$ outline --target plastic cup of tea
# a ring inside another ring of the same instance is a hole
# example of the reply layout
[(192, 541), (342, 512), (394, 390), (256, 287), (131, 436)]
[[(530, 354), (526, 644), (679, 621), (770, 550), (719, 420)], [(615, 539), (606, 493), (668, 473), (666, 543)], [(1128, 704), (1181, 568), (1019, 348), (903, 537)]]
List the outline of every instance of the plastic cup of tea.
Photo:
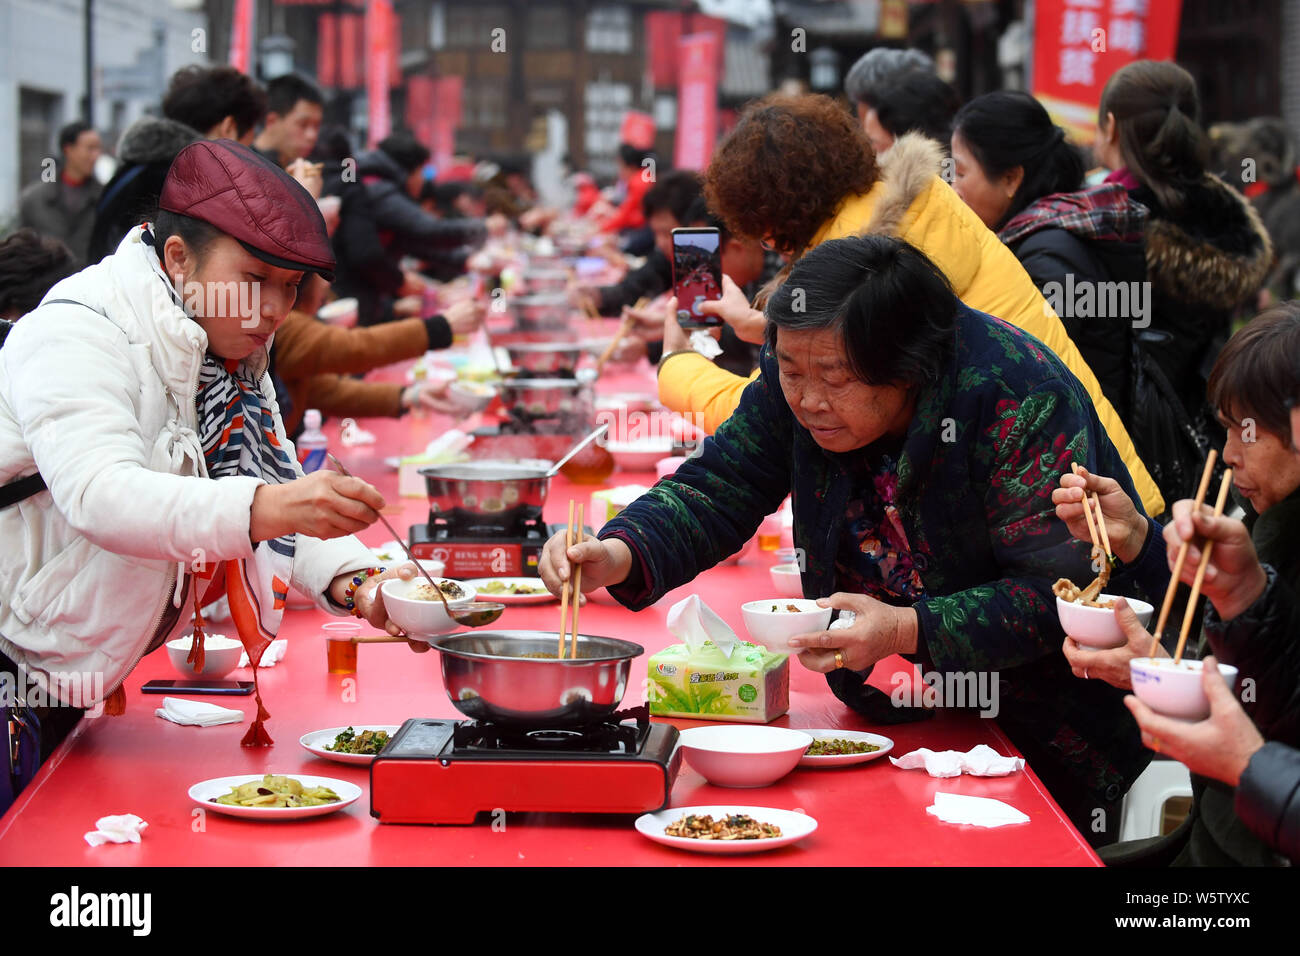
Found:
[(354, 639), (360, 636), (362, 625), (359, 621), (338, 621), (326, 623), (322, 627), (322, 633), (326, 640), (327, 652), (328, 674), (356, 674), (357, 646)]

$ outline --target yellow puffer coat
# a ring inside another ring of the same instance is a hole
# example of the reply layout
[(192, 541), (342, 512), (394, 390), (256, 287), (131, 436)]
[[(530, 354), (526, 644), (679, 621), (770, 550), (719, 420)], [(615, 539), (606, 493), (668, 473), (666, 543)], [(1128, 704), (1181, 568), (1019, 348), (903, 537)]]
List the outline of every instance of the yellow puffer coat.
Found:
[[(1078, 378), (1094, 402), (1100, 420), (1126, 464), (1148, 515), (1159, 515), (1166, 507), (1156, 485), (1139, 458), (1124, 426), (1058, 318), (1015, 256), (937, 174), (942, 158), (938, 145), (916, 133), (901, 136), (881, 163), (881, 177), (867, 194), (849, 196), (813, 239), (813, 244), (859, 234), (882, 234), (900, 237), (925, 252), (946, 274), (959, 298), (969, 307), (1001, 318), (1044, 342)], [(659, 372), (659, 399), (672, 411), (693, 414), (693, 420), (711, 433), (733, 412), (749, 379), (733, 375), (696, 353), (678, 353), (665, 360)]]

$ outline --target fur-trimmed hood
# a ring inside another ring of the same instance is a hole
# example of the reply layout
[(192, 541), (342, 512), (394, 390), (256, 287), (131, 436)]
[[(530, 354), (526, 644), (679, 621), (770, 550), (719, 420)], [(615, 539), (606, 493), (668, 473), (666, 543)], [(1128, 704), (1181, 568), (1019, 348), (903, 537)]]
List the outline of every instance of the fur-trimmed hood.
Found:
[(164, 117), (144, 116), (134, 122), (122, 135), (118, 142), (117, 157), (122, 164), (140, 164), (158, 162), (169, 162), (186, 146), (202, 138), (200, 134), (189, 126)]
[(1146, 258), (1149, 278), (1158, 290), (1176, 300), (1223, 310), (1233, 310), (1261, 289), (1273, 264), (1273, 247), (1256, 211), (1246, 199), (1209, 173), (1204, 180), (1190, 191), (1184, 208), (1175, 216), (1159, 208), (1149, 190), (1136, 190), (1133, 198), (1153, 207), (1146, 231)]

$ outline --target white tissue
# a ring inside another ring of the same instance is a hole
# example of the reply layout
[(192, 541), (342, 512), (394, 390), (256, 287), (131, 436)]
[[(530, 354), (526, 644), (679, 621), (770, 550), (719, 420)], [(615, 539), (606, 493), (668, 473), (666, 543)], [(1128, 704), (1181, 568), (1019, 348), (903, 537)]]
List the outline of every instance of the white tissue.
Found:
[(725, 656), (729, 657), (740, 642), (736, 634), (719, 616), (700, 600), (699, 595), (692, 595), (675, 604), (668, 612), (666, 626), (670, 633), (694, 652), (700, 650), (706, 641), (712, 641)]
[[(283, 659), (287, 649), (287, 639), (275, 639), (264, 652), (259, 664), (260, 668), (271, 667)], [(242, 653), (238, 667), (249, 667), (249, 658), (246, 651)]]
[(891, 762), (901, 770), (924, 769), (932, 777), (954, 777), (965, 773), (975, 776), (1003, 776), (1022, 769), (1025, 764), (1024, 758), (1002, 756), (989, 746), (981, 744), (964, 753), (952, 750), (937, 752), (924, 748), (913, 751), (898, 758), (890, 757)]
[(230, 709), (207, 703), (179, 698), (164, 697), (162, 706), (155, 711), (156, 716), (181, 725), (210, 726), (241, 722), (244, 717), (243, 711)]
[(940, 792), (935, 792), (933, 805), (927, 808), (927, 812), (945, 822), (978, 826), (989, 828), (1012, 824), (1029, 822), (1029, 816), (1010, 805), (995, 799)]
[(691, 333), (690, 340), (690, 348), (709, 359), (713, 359), (722, 353), (722, 347), (707, 330), (696, 330)]
[(133, 814), (104, 816), (96, 821), (96, 829), (84, 834), (86, 842), (93, 847), (109, 843), (141, 843), (141, 830), (148, 826), (147, 822)]

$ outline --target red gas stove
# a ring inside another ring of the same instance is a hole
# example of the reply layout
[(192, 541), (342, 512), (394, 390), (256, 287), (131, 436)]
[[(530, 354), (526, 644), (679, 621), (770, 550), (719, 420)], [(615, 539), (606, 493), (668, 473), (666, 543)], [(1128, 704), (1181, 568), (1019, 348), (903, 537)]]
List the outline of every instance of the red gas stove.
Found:
[(371, 813), (382, 823), (471, 824), (479, 812), (562, 812), (633, 814), (665, 809), (681, 760), (677, 729), (670, 724), (650, 723), (648, 707), (644, 705), (611, 715), (607, 722), (579, 728), (530, 730), (475, 722), (434, 719), (408, 719), (371, 765)]
[(486, 577), (506, 577), (537, 576), (539, 559), (544, 544), (555, 531), (564, 529), (563, 525), (549, 526), (538, 517), (524, 518), (512, 528), (504, 530), (474, 528), (431, 516), (430, 523), (413, 525), (410, 529), (410, 548), (414, 557), (421, 560), (432, 559), (444, 562), (444, 576), (461, 580)]

